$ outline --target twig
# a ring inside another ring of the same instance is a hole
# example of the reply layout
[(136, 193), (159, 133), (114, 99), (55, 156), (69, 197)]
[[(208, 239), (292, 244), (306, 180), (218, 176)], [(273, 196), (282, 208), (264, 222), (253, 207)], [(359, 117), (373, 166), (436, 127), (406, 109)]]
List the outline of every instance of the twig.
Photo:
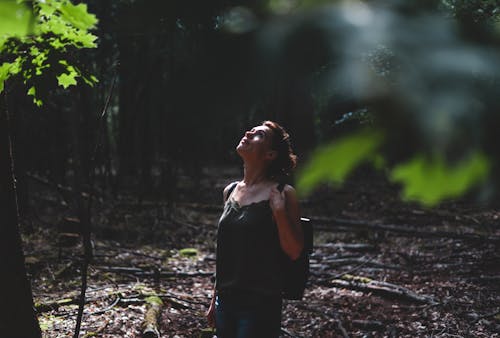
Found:
[(147, 271), (143, 269), (134, 267), (124, 267), (102, 266), (96, 266), (94, 268), (109, 272), (129, 274), (134, 276), (145, 277), (177, 278), (202, 277), (209, 277), (213, 276), (213, 271), (206, 272), (202, 271), (188, 272), (184, 272), (152, 271)]
[(420, 303), (435, 305), (438, 303), (430, 296), (424, 295), (420, 295), (409, 289), (402, 286), (381, 281), (373, 280), (367, 278), (355, 276), (350, 276), (350, 278), (338, 279), (331, 280), (327, 285), (343, 288), (347, 288), (364, 292), (369, 292), (383, 296), (395, 298), (400, 298)]
[(472, 322), (475, 323), (476, 323), (481, 320), (484, 319), (493, 317), (499, 314), (500, 314), (500, 308), (497, 308), (497, 310), (493, 312), (479, 316)]
[(289, 331), (283, 328), (281, 328), (281, 332), (290, 337), (295, 338), (303, 338), (303, 336), (295, 335), (297, 334), (292, 333)]
[[(81, 216), (82, 225), (86, 226), (83, 230), (83, 235), (84, 257), (81, 276), (82, 280), (80, 300), (74, 335), (73, 338), (78, 338), (79, 335), (85, 302), (85, 296), (87, 284), (87, 277), (88, 267), (92, 258), (91, 228), (91, 217), (90, 217), (93, 194), (92, 188), (90, 189), (87, 204), (86, 217)], [(96, 142), (89, 166), (91, 173), (87, 172), (89, 185), (91, 188), (93, 185), (95, 161), (97, 150), (100, 144), (100, 135), (103, 128), (101, 127), (98, 132)], [(117, 76), (115, 73), (105, 105), (99, 119), (99, 122), (103, 120), (110, 102), (116, 81)]]
[[(44, 185), (51, 187), (54, 187), (62, 196), (62, 192), (66, 192), (70, 194), (74, 194), (76, 193), (74, 189), (70, 187), (64, 186), (58, 183), (52, 182), (45, 178), (39, 176), (39, 175), (29, 173), (25, 173), (26, 177), (30, 178)], [(84, 191), (80, 191), (82, 192), (78, 192), (81, 196), (85, 198), (89, 196), (89, 193)], [(102, 193), (97, 191), (96, 191), (92, 192), (95, 194), (98, 193)]]
[(333, 279), (338, 279), (343, 277), (346, 275), (351, 274), (355, 272), (364, 266), (368, 263), (372, 261), (375, 257), (375, 256), (372, 257), (366, 260), (360, 264), (351, 269), (347, 271), (328, 278), (329, 279), (320, 279), (316, 281), (322, 283), (329, 281)]
[(349, 338), (349, 336), (347, 332), (343, 326), (341, 320), (337, 319), (336, 321), (337, 327), (342, 334), (343, 337), (345, 338)]
[(120, 297), (118, 294), (115, 300), (114, 300), (112, 304), (111, 304), (107, 307), (101, 310), (96, 311), (91, 313), (88, 314), (90, 315), (94, 315), (101, 314), (106, 312), (112, 308), (119, 303), (120, 299)]

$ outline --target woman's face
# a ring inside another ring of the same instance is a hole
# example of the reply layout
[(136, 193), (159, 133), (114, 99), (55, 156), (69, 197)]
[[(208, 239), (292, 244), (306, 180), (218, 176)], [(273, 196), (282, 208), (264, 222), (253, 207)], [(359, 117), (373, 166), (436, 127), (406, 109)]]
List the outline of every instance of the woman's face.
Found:
[(253, 154), (257, 156), (261, 156), (266, 157), (267, 154), (272, 152), (271, 148), (272, 140), (272, 130), (266, 126), (261, 125), (253, 128), (245, 133), (243, 137), (240, 141), (236, 148), (237, 152), (242, 156), (246, 155)]

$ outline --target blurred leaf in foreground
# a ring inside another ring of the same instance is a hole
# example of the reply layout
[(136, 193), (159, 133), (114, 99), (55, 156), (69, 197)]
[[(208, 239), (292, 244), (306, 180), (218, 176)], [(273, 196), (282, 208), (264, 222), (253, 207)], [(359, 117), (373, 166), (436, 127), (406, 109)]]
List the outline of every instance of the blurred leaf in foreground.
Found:
[(476, 151), (466, 159), (453, 166), (446, 163), (442, 156), (437, 156), (430, 158), (420, 155), (416, 156), (408, 162), (398, 165), (392, 170), (391, 175), (392, 181), (403, 183), (403, 198), (407, 200), (417, 200), (423, 204), (429, 206), (435, 205), (441, 201), (448, 198), (458, 197), (474, 186), (484, 181), (487, 177), (489, 173), (490, 165), (486, 156)]
[(30, 31), (30, 24), (32, 20), (32, 13), (30, 9), (23, 4), (13, 0), (4, 0), (0, 2), (0, 47), (6, 36), (26, 36)]
[(375, 159), (376, 151), (383, 141), (383, 136), (381, 132), (364, 130), (355, 134), (347, 136), (317, 150), (310, 160), (303, 169), (300, 174), (297, 183), (297, 189), (302, 195), (307, 194), (313, 190), (317, 185), (323, 182), (330, 182), (336, 184), (342, 183), (350, 172), (357, 166), (365, 161)]

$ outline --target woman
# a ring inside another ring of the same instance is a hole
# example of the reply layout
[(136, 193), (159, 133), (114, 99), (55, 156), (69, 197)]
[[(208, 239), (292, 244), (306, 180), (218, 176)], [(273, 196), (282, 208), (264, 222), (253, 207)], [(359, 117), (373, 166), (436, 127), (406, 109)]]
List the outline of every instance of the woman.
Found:
[(216, 327), (218, 338), (279, 337), (281, 322), (283, 272), (283, 264), (287, 259), (295, 260), (300, 256), (303, 246), (303, 237), (298, 200), (294, 188), (280, 183), (296, 165), (296, 157), (292, 151), (288, 134), (277, 122), (265, 121), (244, 134), (236, 149), (244, 163), (244, 176), (242, 181), (234, 182), (226, 187), (223, 194), (225, 204), (223, 213), (220, 219), (217, 237), (216, 281), (214, 293), (207, 315), (209, 324)]

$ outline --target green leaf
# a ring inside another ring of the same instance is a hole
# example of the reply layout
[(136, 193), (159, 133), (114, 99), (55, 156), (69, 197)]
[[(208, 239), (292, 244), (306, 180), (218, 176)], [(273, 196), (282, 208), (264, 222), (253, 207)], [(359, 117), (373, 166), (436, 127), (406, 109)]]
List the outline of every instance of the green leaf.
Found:
[(88, 12), (86, 4), (82, 4), (74, 5), (69, 2), (63, 3), (59, 9), (64, 19), (71, 23), (73, 26), (83, 30), (87, 30), (95, 27), (98, 21), (95, 15)]
[(403, 198), (407, 200), (413, 200), (418, 201), (427, 206), (433, 206), (443, 200), (459, 196), (463, 194), (472, 187), (482, 182), (487, 178), (490, 168), (489, 162), (485, 155), (477, 152), (472, 154), (466, 159), (453, 166), (447, 164), (441, 156), (436, 156), (429, 158), (419, 154), (406, 163), (400, 164), (393, 169), (391, 175), (392, 181), (403, 183)]
[(53, 5), (58, 5), (59, 7), (60, 3), (59, 2), (55, 2), (51, 1), (48, 3), (39, 2), (38, 1), (39, 15), (44, 17), (47, 18), (51, 17), (53, 15), (57, 8)]
[(22, 69), (22, 66), (24, 59), (23, 57), (19, 56), (11, 64), (9, 71), (11, 75), (15, 75), (19, 73)]
[(34, 96), (36, 96), (36, 89), (33, 85), (32, 87), (30, 87), (27, 93), (27, 95)]
[(60, 39), (51, 39), (50, 41), (50, 45), (55, 48), (53, 49), (60, 50), (64, 50), (66, 46), (65, 42), (64, 44)]
[(72, 37), (72, 38), (74, 42), (73, 43), (76, 47), (80, 47), (79, 45), (81, 45), (81, 47), (89, 48), (94, 48), (98, 45), (94, 42), (97, 38), (98, 37), (90, 33), (85, 33), (87, 34), (79, 34), (75, 36)]
[(49, 21), (45, 22), (41, 25), (39, 26), (40, 28), (40, 33), (52, 33), (56, 35), (60, 35), (64, 36), (66, 35), (69, 28), (69, 26), (62, 20), (58, 17), (54, 16)]
[(0, 36), (24, 36), (30, 33), (30, 24), (32, 20), (32, 12), (23, 4), (18, 3), (14, 0), (2, 0), (0, 3)]
[(36, 97), (36, 89), (34, 86), (30, 87), (26, 95), (33, 96), (33, 102), (36, 106), (41, 107), (43, 104), (42, 100)]
[(94, 86), (94, 84), (99, 82), (97, 78), (93, 75), (89, 75), (91, 76), (82, 76), (83, 79), (85, 83), (92, 87)]
[(17, 57), (14, 61), (15, 62), (8, 63), (10, 62), (4, 62), (0, 67), (0, 94), (4, 89), (4, 82), (13, 75), (15, 75), (19, 73), (21, 69), (21, 65), (22, 59), (21, 57)]
[(311, 159), (299, 175), (297, 183), (297, 189), (301, 195), (307, 194), (319, 184), (323, 182), (330, 182), (336, 184), (343, 182), (349, 173), (357, 166), (365, 161), (374, 159), (377, 149), (381, 144), (383, 140), (382, 132), (365, 130), (343, 138), (319, 149), (314, 153)]
[(78, 74), (74, 68), (75, 67), (69, 66), (68, 65), (67, 71), (68, 69), (68, 73), (64, 73), (60, 75), (57, 77), (58, 83), (61, 86), (65, 89), (72, 85), (76, 85), (77, 83), (76, 78)]
[(11, 63), (5, 62), (0, 66), (0, 93), (3, 91), (4, 87), (4, 83), (10, 76), (10, 71)]

